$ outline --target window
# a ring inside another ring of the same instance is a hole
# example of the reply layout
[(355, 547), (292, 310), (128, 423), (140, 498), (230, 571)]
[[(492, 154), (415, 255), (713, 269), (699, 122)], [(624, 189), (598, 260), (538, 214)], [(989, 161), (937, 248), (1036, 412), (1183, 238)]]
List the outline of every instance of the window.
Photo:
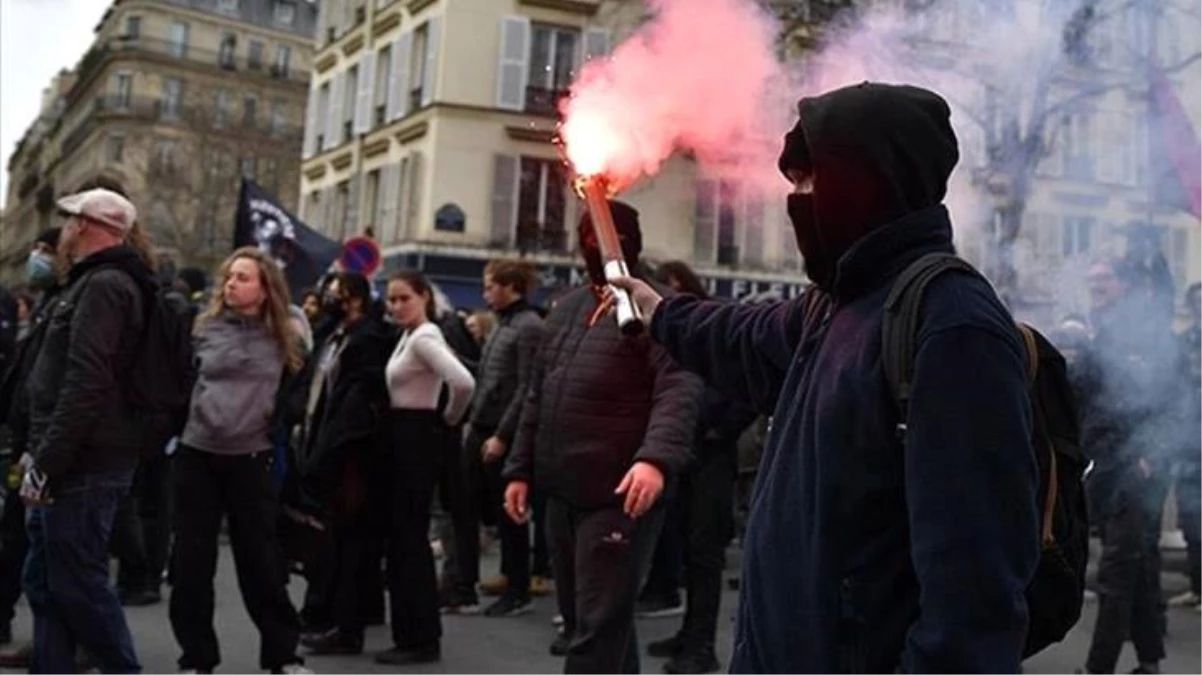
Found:
[(180, 112), (180, 105), (182, 97), (182, 88), (183, 84), (181, 80), (177, 78), (164, 78), (163, 82), (162, 97), (160, 103), (160, 113), (163, 118), (168, 119), (178, 119)]
[(544, 251), (565, 252), (567, 248), (565, 221), (565, 212), (567, 193), (567, 183), (562, 163), (558, 161), (527, 157), (521, 157), (517, 217), (517, 246), (522, 251)]
[(1085, 181), (1092, 180), (1094, 172), (1092, 158), (1090, 153), (1092, 117), (1088, 112), (1064, 116), (1061, 121), (1061, 132), (1059, 140), (1063, 165), (1063, 172), (1065, 177)]
[(236, 35), (229, 33), (225, 33), (220, 44), (218, 55), (218, 62), (221, 67), (232, 70), (235, 66), (236, 40)]
[(315, 134), (315, 143), (314, 147), (318, 153), (326, 149), (325, 140), (326, 131), (328, 122), (327, 117), (329, 113), (330, 97), (330, 82), (328, 81), (321, 85), (318, 92), (318, 99), (314, 118)]
[(126, 16), (124, 35), (125, 39), (136, 39), (140, 37), (141, 20), (141, 16)]
[(343, 125), (343, 135), (339, 142), (349, 142), (353, 137), (353, 121), (355, 115), (359, 68), (355, 66), (348, 70), (342, 94), (344, 98), (342, 107)]
[(264, 44), (260, 41), (251, 40), (249, 44), (248, 53), (248, 68), (258, 70), (262, 69), (263, 52)]
[(258, 101), (256, 96), (252, 94), (248, 94), (244, 97), (243, 120), (244, 126), (248, 128), (254, 128), (256, 125), (257, 105)]
[(269, 129), (272, 135), (282, 135), (286, 124), (285, 103), (278, 99), (271, 102)]
[(556, 115), (559, 98), (565, 96), (574, 77), (577, 61), (579, 31), (534, 25), (531, 29), (531, 47), (526, 98), (526, 111), (538, 114)]
[(373, 127), (384, 124), (389, 93), (389, 87), (391, 72), (392, 51), (391, 46), (386, 46), (379, 51), (375, 60), (374, 85), (372, 103), (373, 109)]
[(276, 54), (276, 60), (273, 74), (277, 77), (284, 78), (288, 77), (290, 65), (291, 48), (286, 45), (279, 45)]
[(232, 96), (229, 90), (223, 89), (219, 89), (216, 93), (215, 116), (214, 123), (217, 128), (225, 128), (229, 123), (232, 111), (233, 103)]
[(427, 65), (426, 60), (429, 41), (429, 22), (414, 30), (412, 41), (412, 53), (409, 63), (409, 80), (410, 86), (408, 111), (416, 111), (422, 107), (423, 91), (425, 85)]
[(161, 138), (156, 141), (155, 154), (156, 171), (167, 174), (174, 174), (177, 168), (177, 156), (178, 142), (174, 139)]
[(169, 35), (169, 53), (176, 58), (186, 58), (188, 46), (189, 27), (187, 23), (177, 21), (172, 23)]
[(1095, 220), (1091, 217), (1077, 217), (1072, 216), (1064, 218), (1062, 233), (1062, 254), (1065, 259), (1081, 254), (1089, 253), (1091, 242), (1091, 236)]
[(240, 175), (244, 178), (253, 180), (256, 176), (256, 161), (254, 157), (245, 157), (241, 159), (240, 166)]
[(295, 22), (296, 8), (296, 3), (290, 0), (277, 0), (274, 9), (274, 19), (275, 23), (286, 26), (290, 26)]
[(694, 219), (694, 259), (700, 264), (735, 265), (739, 260), (739, 248), (737, 238), (737, 217), (740, 194), (737, 184), (730, 181), (716, 181), (704, 180), (697, 183)]
[(109, 134), (107, 138), (106, 149), (106, 159), (108, 163), (119, 163), (123, 161), (123, 153), (125, 136), (122, 134)]
[(378, 212), (380, 196), (380, 170), (376, 169), (367, 174), (364, 188), (366, 192), (365, 196), (366, 216), (365, 220), (370, 224), (370, 222)]
[(114, 77), (114, 81), (112, 99), (113, 107), (118, 108), (125, 108), (129, 107), (130, 103), (132, 84), (132, 74), (128, 73), (117, 73)]

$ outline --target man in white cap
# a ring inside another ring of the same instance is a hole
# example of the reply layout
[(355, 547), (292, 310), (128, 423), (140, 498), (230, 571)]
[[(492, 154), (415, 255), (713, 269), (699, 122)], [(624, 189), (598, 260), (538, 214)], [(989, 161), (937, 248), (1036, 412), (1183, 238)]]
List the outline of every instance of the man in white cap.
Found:
[(151, 268), (127, 241), (137, 215), (134, 206), (117, 191), (96, 187), (58, 200), (57, 207), (64, 221), (58, 250), (72, 262), (65, 289), (50, 312), (47, 332), (26, 381), (31, 447), (21, 494), (28, 506), (27, 527), (30, 545), (23, 585), (34, 615), (34, 646), (30, 672), (75, 672), (76, 646), (85, 648), (103, 672), (140, 672), (140, 668), (120, 603), (109, 582), (108, 561), (109, 541), (119, 500), (128, 492), (141, 450), (138, 423), (120, 383), (136, 361), (146, 324), (144, 310), (156, 283)]

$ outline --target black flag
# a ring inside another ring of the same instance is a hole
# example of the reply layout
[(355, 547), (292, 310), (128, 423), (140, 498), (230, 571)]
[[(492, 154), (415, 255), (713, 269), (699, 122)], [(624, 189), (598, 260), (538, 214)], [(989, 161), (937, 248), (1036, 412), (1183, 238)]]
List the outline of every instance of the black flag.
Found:
[(253, 181), (243, 178), (241, 186), (234, 233), (234, 247), (255, 246), (270, 254), (282, 267), (294, 300), (298, 302), (305, 289), (315, 284), (342, 252), (339, 243), (310, 228), (282, 207), (274, 197)]

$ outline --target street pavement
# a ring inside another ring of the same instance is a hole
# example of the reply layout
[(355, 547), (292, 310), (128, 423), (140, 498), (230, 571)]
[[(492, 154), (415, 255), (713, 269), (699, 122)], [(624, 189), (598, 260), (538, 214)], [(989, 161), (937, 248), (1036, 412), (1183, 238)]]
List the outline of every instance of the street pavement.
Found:
[[(319, 673), (554, 673), (562, 671), (562, 661), (548, 654), (547, 647), (554, 638), (551, 619), (555, 612), (553, 597), (537, 599), (533, 614), (509, 619), (452, 616), (444, 617), (443, 659), (440, 663), (402, 669), (374, 664), (370, 654), (390, 646), (386, 626), (369, 628), (365, 655), (355, 657), (309, 657), (306, 665)], [(229, 550), (223, 547), (216, 586), (216, 624), (224, 661), (218, 671), (241, 673), (258, 671), (258, 634), (241, 603)], [(175, 672), (178, 654), (164, 604), (126, 610), (140, 658), (147, 673)], [(1198, 673), (1202, 670), (1200, 614), (1193, 609), (1169, 609), (1166, 659), (1161, 666), (1165, 673)], [(1095, 615), (1095, 604), (1087, 604), (1082, 620), (1064, 642), (1030, 659), (1023, 670), (1027, 673), (1071, 673), (1083, 663)], [(724, 595), (719, 631), (719, 658), (729, 658), (737, 593), (728, 589)], [(640, 644), (670, 636), (679, 625), (679, 618), (639, 620)], [(30, 636), (29, 612), (22, 602), (13, 632), (18, 641)], [(1176, 572), (1163, 575), (1166, 597), (1186, 588), (1184, 577)], [(642, 657), (642, 671), (648, 673), (661, 673), (662, 660)], [(1119, 672), (1128, 672), (1136, 665), (1129, 645), (1120, 662)], [(304, 582), (295, 578), (290, 589), (298, 602)], [(486, 570), (496, 570), (497, 558), (494, 552), (485, 561)], [(737, 550), (731, 549), (732, 564), (737, 560)]]

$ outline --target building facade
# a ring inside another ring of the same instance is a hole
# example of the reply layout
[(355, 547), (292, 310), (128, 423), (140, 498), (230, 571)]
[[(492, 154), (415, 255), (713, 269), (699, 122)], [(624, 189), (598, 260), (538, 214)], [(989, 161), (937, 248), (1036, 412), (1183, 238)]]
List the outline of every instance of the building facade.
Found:
[(139, 221), (153, 236), (157, 245), (177, 263), (210, 267), (230, 252), (240, 176), (252, 177), (291, 207), (296, 207), (300, 156), (317, 8), (308, 0), (115, 0), (96, 28), (95, 42), (64, 80), (68, 86), (51, 86), (52, 99), (9, 161), (10, 187), (0, 264), (10, 277), (37, 230), (54, 224), (53, 197), (72, 191), (87, 178), (103, 171), (122, 180), (139, 210)]
[[(603, 55), (646, 17), (641, 0), (351, 0), (322, 5), (309, 101), (300, 192), (302, 220), (338, 240), (369, 233), (382, 245), (386, 270), (403, 266), (423, 268), (459, 306), (479, 306), (480, 272), (488, 258), (521, 254), (542, 267), (545, 285), (556, 286), (581, 282), (574, 229), (582, 206), (567, 183), (568, 174), (553, 142), (559, 102), (583, 63)], [(682, 259), (695, 265), (719, 294), (743, 296), (763, 292), (790, 295), (800, 290), (799, 260), (780, 204), (773, 208), (743, 196), (736, 185), (703, 180), (689, 160), (675, 157), (660, 174), (620, 196), (639, 208), (644, 226), (645, 258)]]

